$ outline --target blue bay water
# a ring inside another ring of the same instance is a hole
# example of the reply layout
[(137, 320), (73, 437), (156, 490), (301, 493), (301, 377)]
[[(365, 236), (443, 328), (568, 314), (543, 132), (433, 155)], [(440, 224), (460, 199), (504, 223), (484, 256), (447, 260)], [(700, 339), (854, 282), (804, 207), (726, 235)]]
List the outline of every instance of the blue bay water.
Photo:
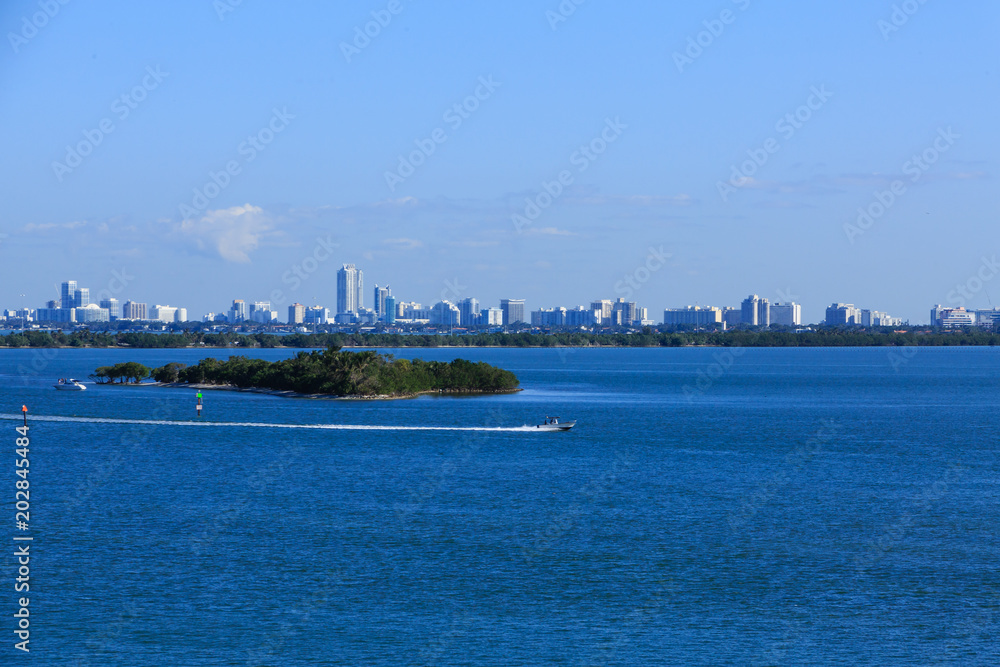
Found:
[[(206, 390), (203, 422), (515, 427), (553, 416), (579, 420), (571, 432), (322, 430), (31, 421), (31, 655), (15, 655), (13, 648), (14, 422), (0, 419), (0, 442), (7, 441), (4, 503), (3, 662), (48, 665), (565, 665), (998, 664), (1000, 652), (993, 641), (1000, 604), (997, 434), (1000, 430), (1000, 351), (982, 348), (925, 348), (911, 355), (879, 349), (707, 349), (392, 349), (399, 357), (484, 360), (516, 372), (525, 391), (510, 395), (378, 401), (311, 400)], [(97, 366), (133, 359), (151, 366), (229, 354), (219, 350), (66, 350), (0, 350), (0, 412), (100, 418), (194, 420), (193, 390), (92, 386), (85, 392), (58, 392), (51, 386), (58, 377), (85, 378)], [(291, 349), (246, 352), (272, 361), (295, 353)]]

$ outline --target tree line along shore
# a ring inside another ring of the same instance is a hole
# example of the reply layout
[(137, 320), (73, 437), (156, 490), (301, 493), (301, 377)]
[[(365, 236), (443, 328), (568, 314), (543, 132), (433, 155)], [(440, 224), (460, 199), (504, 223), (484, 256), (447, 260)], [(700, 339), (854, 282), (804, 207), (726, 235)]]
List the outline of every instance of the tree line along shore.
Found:
[(484, 363), (457, 359), (447, 362), (399, 359), (372, 351), (342, 351), (332, 347), (322, 351), (300, 352), (288, 359), (273, 362), (241, 356), (232, 356), (226, 361), (206, 357), (191, 367), (175, 362), (153, 369), (137, 362), (126, 362), (97, 368), (90, 378), (101, 384), (134, 384), (151, 377), (157, 382), (167, 384), (206, 385), (244, 389), (262, 389), (313, 395), (372, 397), (376, 396), (401, 397), (433, 392), (476, 393), (502, 393), (518, 391), (519, 381), (512, 372)]
[(82, 330), (70, 333), (31, 331), (0, 336), (0, 348), (44, 347), (133, 348), (281, 348), (377, 347), (383, 348), (432, 347), (678, 347), (703, 346), (734, 347), (820, 347), (919, 346), (1000, 346), (1000, 333), (974, 328), (951, 330), (914, 329), (903, 331), (824, 328), (803, 332), (736, 330), (724, 332), (646, 330), (634, 333), (557, 332), (549, 333), (485, 333), (448, 335), (375, 333), (296, 333), (285, 335), (266, 333), (217, 333), (191, 332), (158, 334), (142, 332), (105, 333)]

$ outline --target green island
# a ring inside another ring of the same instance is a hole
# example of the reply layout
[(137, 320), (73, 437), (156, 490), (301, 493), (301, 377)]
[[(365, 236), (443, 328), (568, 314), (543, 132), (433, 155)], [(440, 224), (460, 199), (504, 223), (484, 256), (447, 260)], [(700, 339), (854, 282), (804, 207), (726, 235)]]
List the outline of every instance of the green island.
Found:
[(485, 363), (456, 359), (450, 362), (397, 359), (391, 355), (368, 351), (350, 352), (331, 347), (323, 351), (301, 352), (288, 359), (273, 362), (236, 355), (224, 361), (206, 357), (193, 366), (172, 362), (153, 370), (134, 361), (97, 368), (90, 377), (100, 384), (119, 383), (138, 383), (149, 377), (161, 384), (262, 390), (342, 397), (407, 397), (425, 393), (505, 393), (518, 391), (519, 380), (512, 372)]
[(941, 329), (914, 327), (903, 330), (842, 328), (830, 327), (801, 332), (768, 330), (696, 331), (664, 331), (651, 328), (633, 333), (598, 333), (582, 331), (445, 334), (418, 333), (408, 334), (370, 332), (330, 333), (295, 333), (289, 334), (224, 332), (218, 333), (187, 331), (178, 333), (120, 332), (116, 333), (81, 330), (70, 333), (38, 331), (0, 335), (0, 349), (29, 347), (110, 348), (323, 348), (333, 347), (392, 348), (427, 347), (679, 347), (800, 347), (943, 346), (1000, 346), (1000, 333), (983, 328)]

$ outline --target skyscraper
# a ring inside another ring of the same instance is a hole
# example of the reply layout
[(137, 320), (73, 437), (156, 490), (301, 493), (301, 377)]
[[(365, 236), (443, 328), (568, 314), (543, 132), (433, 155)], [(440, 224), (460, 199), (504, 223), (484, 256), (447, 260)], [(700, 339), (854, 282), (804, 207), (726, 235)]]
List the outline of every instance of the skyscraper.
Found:
[(305, 312), (305, 305), (296, 302), (288, 307), (288, 324), (300, 324), (304, 322)]
[(770, 306), (770, 320), (772, 324), (788, 326), (797, 326), (801, 325), (801, 305), (792, 302), (786, 303), (777, 303)]
[(461, 313), (461, 319), (460, 324), (463, 326), (471, 326), (479, 323), (480, 308), (478, 300), (474, 298), (467, 298), (462, 300), (457, 304)]
[(114, 321), (120, 319), (122, 314), (121, 309), (121, 304), (117, 299), (112, 297), (100, 301), (100, 307), (108, 309), (109, 313), (109, 320)]
[(249, 305), (243, 299), (234, 299), (229, 314), (229, 321), (232, 323), (247, 321), (249, 318)]
[(754, 293), (742, 302), (742, 312), (741, 323), (748, 324), (754, 326), (768, 327), (770, 324), (770, 311), (768, 299), (762, 298)]
[(126, 301), (123, 307), (122, 319), (131, 320), (147, 320), (147, 304), (138, 302)]
[(525, 299), (501, 299), (500, 306), (503, 316), (503, 325), (510, 325), (518, 322), (525, 323)]
[(75, 293), (77, 289), (77, 285), (76, 281), (66, 281), (61, 284), (61, 308), (74, 308)]
[(363, 272), (353, 264), (346, 264), (337, 272), (337, 314), (357, 314), (363, 306)]
[(90, 305), (89, 292), (89, 288), (81, 288), (76, 289), (73, 296), (73, 302), (72, 307), (77, 308), (83, 308)]
[(390, 286), (380, 287), (376, 284), (374, 288), (374, 302), (373, 307), (378, 321), (386, 321), (386, 298), (391, 295), (391, 291)]

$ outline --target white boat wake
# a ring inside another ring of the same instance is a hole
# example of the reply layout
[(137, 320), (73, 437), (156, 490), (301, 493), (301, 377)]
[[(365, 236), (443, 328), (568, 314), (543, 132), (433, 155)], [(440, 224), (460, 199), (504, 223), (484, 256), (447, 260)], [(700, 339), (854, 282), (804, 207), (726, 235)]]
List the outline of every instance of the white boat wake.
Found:
[[(415, 431), (476, 431), (499, 432), (538, 432), (534, 426), (508, 427), (415, 426), (329, 424), (293, 424), (250, 422), (223, 422), (154, 420), (88, 417), (77, 417), (28, 414), (29, 422), (64, 422), (120, 424), (136, 424), (160, 426), (230, 427), (302, 429), (328, 430)], [(21, 414), (0, 413), (0, 420), (14, 420), (20, 422), (24, 419)]]

